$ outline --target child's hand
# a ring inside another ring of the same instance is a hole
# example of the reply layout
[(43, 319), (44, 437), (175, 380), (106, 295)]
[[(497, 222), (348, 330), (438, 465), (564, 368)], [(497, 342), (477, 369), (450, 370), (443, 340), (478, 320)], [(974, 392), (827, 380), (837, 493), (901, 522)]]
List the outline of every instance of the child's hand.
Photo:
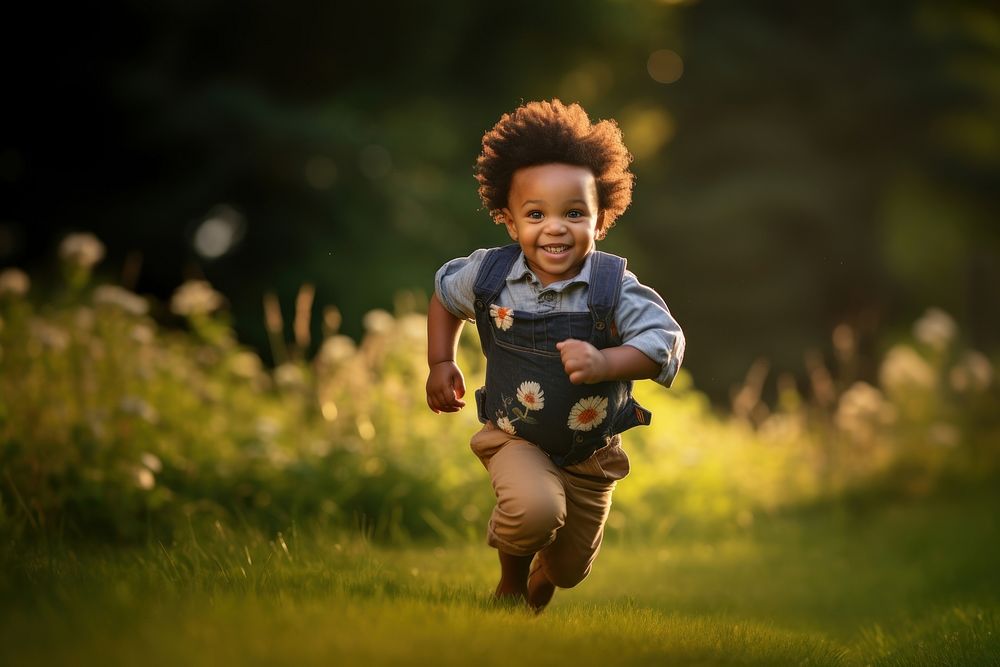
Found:
[(588, 342), (575, 339), (567, 339), (556, 344), (556, 347), (560, 352), (564, 369), (572, 384), (592, 384), (604, 381), (608, 374), (608, 362), (603, 353)]
[(463, 375), (455, 362), (451, 361), (442, 361), (431, 366), (426, 384), (427, 403), (432, 411), (436, 413), (445, 412), (456, 412), (465, 406), (465, 402), (461, 400), (465, 393), (465, 385)]

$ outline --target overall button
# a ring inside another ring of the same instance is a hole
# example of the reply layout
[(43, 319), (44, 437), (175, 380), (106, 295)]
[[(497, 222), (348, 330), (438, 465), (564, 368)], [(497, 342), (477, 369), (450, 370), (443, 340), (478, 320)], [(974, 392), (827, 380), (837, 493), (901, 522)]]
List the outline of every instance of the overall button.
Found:
[(474, 306), (476, 310), (480, 311), (484, 310), (484, 304), (482, 300), (478, 299), (476, 299), (474, 303)]
[(595, 328), (600, 331), (600, 330), (604, 330), (605, 326), (605, 325), (604, 321), (597, 321), (595, 324)]
[(582, 443), (584, 439), (584, 438), (581, 434), (577, 434), (576, 436), (575, 434), (574, 441), (577, 443)]

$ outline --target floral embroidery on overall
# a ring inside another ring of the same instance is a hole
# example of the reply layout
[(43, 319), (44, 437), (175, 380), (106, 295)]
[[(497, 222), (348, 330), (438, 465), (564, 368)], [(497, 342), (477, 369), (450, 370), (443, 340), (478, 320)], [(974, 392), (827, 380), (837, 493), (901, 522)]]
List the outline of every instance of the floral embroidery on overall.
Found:
[(599, 396), (592, 396), (580, 400), (571, 408), (567, 423), (570, 429), (576, 431), (589, 431), (603, 422), (607, 415), (608, 398)]
[(491, 304), (489, 312), (494, 321), (496, 327), (504, 331), (509, 330), (513, 323), (513, 308), (501, 307), (495, 304)]
[(496, 424), (502, 430), (512, 435), (516, 435), (516, 430), (513, 424), (519, 421), (530, 424), (534, 424), (538, 421), (530, 415), (530, 411), (541, 411), (544, 407), (544, 392), (539, 383), (532, 381), (523, 381), (517, 390), (516, 397), (523, 407), (515, 406), (509, 409), (514, 416), (513, 420), (506, 414), (507, 408), (513, 404), (514, 399), (501, 395), (503, 410), (497, 410)]

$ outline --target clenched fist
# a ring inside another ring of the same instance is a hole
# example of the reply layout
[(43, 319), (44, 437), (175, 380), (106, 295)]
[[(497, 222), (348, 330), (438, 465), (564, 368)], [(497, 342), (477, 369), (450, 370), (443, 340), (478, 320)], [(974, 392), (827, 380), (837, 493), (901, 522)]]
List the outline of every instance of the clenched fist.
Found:
[(563, 366), (572, 384), (595, 384), (603, 381), (608, 377), (609, 365), (608, 360), (602, 352), (588, 342), (575, 339), (567, 339), (556, 344), (556, 348), (560, 353)]

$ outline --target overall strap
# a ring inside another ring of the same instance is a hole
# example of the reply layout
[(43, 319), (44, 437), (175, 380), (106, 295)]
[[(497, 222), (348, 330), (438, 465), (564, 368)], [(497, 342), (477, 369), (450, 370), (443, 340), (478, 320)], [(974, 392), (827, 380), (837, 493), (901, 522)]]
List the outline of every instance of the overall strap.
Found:
[(620, 295), (626, 264), (625, 258), (595, 250), (592, 257), (588, 303), (594, 322), (594, 337), (599, 347), (611, 346), (615, 337), (612, 333), (613, 317)]
[(479, 320), (479, 314), (488, 309), (490, 304), (494, 302), (504, 287), (506, 279), (521, 251), (520, 246), (516, 243), (497, 248), (491, 249), (487, 254), (477, 274), (474, 285), (475, 307)]

